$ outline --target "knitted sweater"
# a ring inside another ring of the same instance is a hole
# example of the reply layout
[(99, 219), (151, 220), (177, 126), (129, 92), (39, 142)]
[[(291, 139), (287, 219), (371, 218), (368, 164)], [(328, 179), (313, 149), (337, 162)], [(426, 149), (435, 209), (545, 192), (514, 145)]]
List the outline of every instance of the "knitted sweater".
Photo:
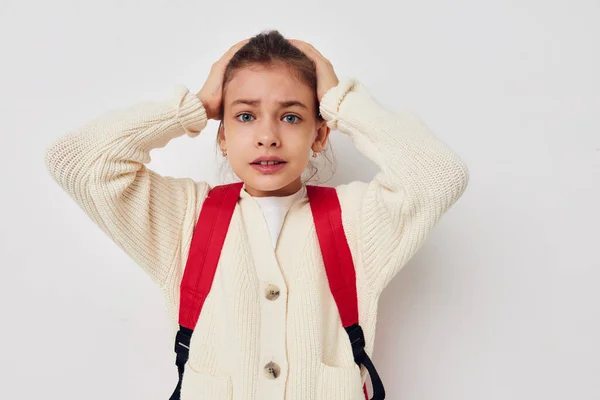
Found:
[[(243, 190), (231, 222), (213, 284), (193, 335), (182, 387), (182, 399), (245, 400), (256, 399), (323, 400), (363, 400), (362, 385), (368, 373), (355, 365), (350, 344), (329, 288), (307, 197), (296, 202), (288, 211), (275, 250), (271, 245), (269, 231), (258, 203)], [(173, 98), (162, 101), (148, 101), (109, 111), (74, 131), (64, 135), (48, 148), (45, 160), (50, 173), (86, 214), (153, 279), (163, 292), (175, 336), (178, 325), (179, 288), (198, 214), (210, 187), (205, 182), (159, 175), (147, 167), (150, 150), (164, 146), (171, 140), (185, 134), (195, 138), (208, 123), (203, 103), (183, 85), (175, 85)], [(330, 128), (349, 135), (357, 149), (378, 165), (380, 172), (368, 183), (356, 181), (336, 187), (342, 210), (342, 220), (356, 268), (360, 323), (365, 333), (367, 354), (373, 353), (378, 302), (381, 292), (421, 246), (436, 223), (467, 189), (468, 169), (458, 155), (435, 137), (418, 117), (410, 112), (390, 112), (378, 104), (356, 78), (346, 78), (326, 93), (318, 107)], [(268, 298), (274, 287), (280, 291), (276, 299)]]

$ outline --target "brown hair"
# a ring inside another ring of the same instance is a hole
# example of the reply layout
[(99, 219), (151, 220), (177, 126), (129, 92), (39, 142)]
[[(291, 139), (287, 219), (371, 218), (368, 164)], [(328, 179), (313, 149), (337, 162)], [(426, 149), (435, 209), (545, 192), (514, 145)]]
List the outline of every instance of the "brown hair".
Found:
[[(254, 36), (232, 56), (225, 69), (222, 90), (223, 95), (227, 86), (233, 78), (236, 71), (240, 69), (256, 65), (268, 67), (284, 66), (300, 81), (309, 86), (314, 94), (315, 116), (319, 122), (323, 120), (319, 110), (319, 104), (317, 94), (316, 64), (299, 49), (291, 43), (277, 30), (266, 30)], [(219, 111), (219, 118), (220, 122), (218, 132), (223, 127), (224, 101)], [(315, 176), (318, 170), (314, 165), (310, 165), (313, 172), (309, 179)], [(325, 154), (326, 161), (333, 163)]]

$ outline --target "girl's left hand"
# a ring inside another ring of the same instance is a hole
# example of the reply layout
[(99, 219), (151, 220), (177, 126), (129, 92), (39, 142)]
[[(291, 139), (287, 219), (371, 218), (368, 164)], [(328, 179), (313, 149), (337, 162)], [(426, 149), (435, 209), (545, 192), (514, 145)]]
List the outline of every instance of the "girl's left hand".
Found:
[(289, 42), (302, 51), (307, 56), (315, 62), (317, 79), (317, 98), (320, 104), (323, 95), (330, 89), (338, 85), (339, 81), (337, 75), (335, 74), (333, 66), (330, 61), (323, 56), (320, 52), (309, 43), (295, 39), (289, 39)]

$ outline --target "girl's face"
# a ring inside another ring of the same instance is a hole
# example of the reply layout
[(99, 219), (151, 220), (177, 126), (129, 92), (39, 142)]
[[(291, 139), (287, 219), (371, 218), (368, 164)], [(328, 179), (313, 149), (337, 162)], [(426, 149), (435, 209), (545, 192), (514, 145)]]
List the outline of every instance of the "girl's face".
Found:
[(301, 176), (308, 164), (311, 150), (320, 152), (325, 146), (329, 130), (325, 121), (318, 121), (316, 115), (314, 93), (310, 87), (297, 79), (283, 66), (272, 67), (255, 66), (236, 71), (233, 78), (229, 81), (223, 96), (223, 124), (219, 134), (219, 145), (222, 151), (226, 151), (232, 170), (246, 185), (246, 191), (253, 196), (284, 196), (295, 193), (302, 187)]

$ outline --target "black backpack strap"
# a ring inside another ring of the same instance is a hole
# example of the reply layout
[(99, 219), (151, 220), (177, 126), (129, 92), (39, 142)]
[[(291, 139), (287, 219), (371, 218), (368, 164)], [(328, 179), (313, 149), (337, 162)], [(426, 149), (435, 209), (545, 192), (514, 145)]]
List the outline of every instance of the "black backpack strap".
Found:
[(364, 365), (370, 376), (373, 389), (373, 395), (372, 400), (383, 400), (385, 397), (385, 390), (381, 379), (374, 365), (365, 350), (365, 340), (363, 330), (359, 324), (355, 324), (345, 328), (350, 340), (355, 361), (359, 366)]
[(183, 378), (184, 367), (189, 357), (189, 349), (193, 330), (182, 326), (177, 333), (175, 342), (176, 364), (178, 371), (178, 376), (179, 376), (177, 385), (174, 391), (169, 400), (180, 400), (181, 385)]

